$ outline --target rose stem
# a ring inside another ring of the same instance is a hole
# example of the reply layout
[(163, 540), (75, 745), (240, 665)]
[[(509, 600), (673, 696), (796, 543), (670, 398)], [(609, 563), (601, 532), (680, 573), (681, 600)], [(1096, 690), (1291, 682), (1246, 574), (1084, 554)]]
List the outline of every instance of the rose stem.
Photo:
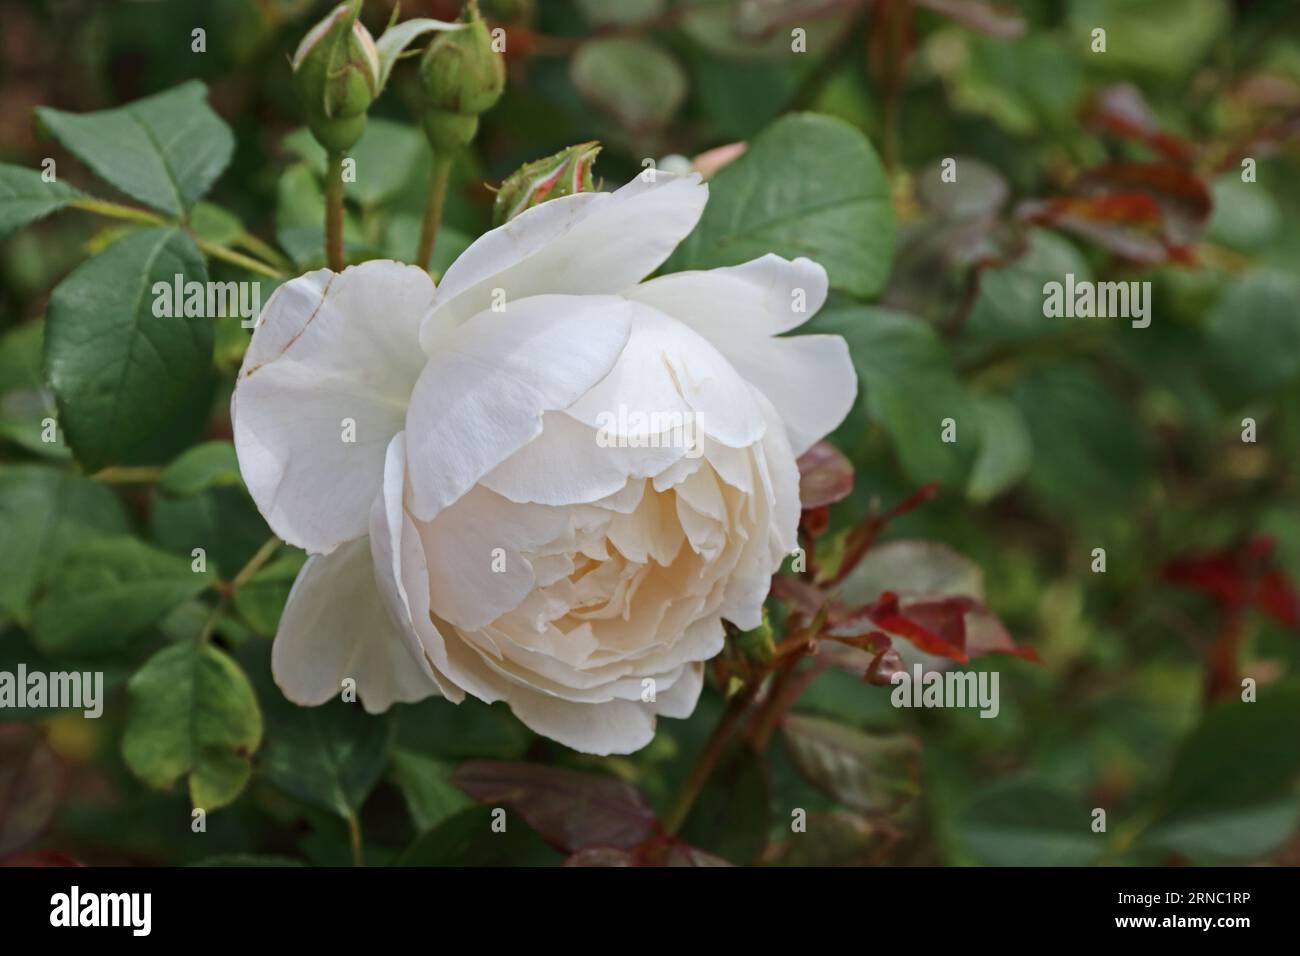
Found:
[(443, 210), (451, 165), (450, 158), (435, 157), (432, 166), (431, 180), (416, 262), (421, 268), (428, 269), (434, 248)]
[(327, 158), (326, 185), (326, 212), (325, 229), (326, 235), (325, 250), (329, 268), (337, 273), (345, 268), (343, 238), (343, 185), (342, 172), (343, 154), (339, 152), (329, 152)]
[(756, 684), (739, 693), (730, 703), (727, 710), (716, 726), (693, 768), (664, 824), (665, 830), (674, 835), (684, 822), (718, 763), (737, 726), (744, 715), (757, 689)]

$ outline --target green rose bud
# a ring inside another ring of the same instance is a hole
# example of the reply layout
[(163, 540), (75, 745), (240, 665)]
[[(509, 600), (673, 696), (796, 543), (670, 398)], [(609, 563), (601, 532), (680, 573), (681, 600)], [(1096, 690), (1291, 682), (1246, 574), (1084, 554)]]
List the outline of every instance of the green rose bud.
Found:
[(476, 134), (479, 114), (493, 106), (501, 96), (506, 81), (503, 55), (492, 49), (492, 41), (486, 25), (479, 13), (476, 0), (471, 0), (462, 18), (463, 29), (440, 33), (426, 50), (419, 67), (422, 92), (422, 124), (435, 152), (446, 153), (468, 144)]
[(549, 157), (523, 166), (504, 181), (496, 196), (493, 212), (493, 226), (499, 225), (512, 219), (527, 209), (553, 198), (593, 191), (592, 166), (602, 146), (597, 142), (589, 142), (567, 148)]
[(367, 110), (378, 93), (380, 72), (379, 59), (374, 40), (358, 19), (362, 0), (349, 0), (337, 7), (305, 36), (292, 59), (294, 87), (303, 105), (310, 129), (317, 140), (330, 152), (343, 152), (356, 143), (365, 128)]

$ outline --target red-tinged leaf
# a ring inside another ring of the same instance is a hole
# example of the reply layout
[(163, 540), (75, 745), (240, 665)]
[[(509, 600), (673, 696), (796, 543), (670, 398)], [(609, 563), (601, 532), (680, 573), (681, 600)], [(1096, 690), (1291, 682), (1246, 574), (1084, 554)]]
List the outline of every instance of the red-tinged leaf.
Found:
[(800, 517), (799, 528), (803, 535), (814, 540), (824, 534), (829, 525), (829, 507), (818, 507), (802, 510)]
[(65, 791), (68, 775), (68, 767), (46, 744), (42, 733), (36, 726), (27, 724), (0, 725), (0, 856), (12, 853), (38, 838), (53, 818)]
[(655, 836), (658, 825), (654, 812), (643, 795), (630, 784), (615, 778), (528, 763), (487, 761), (468, 761), (457, 767), (451, 780), (472, 797), (487, 805), (510, 807), (548, 842), (566, 852), (599, 847), (632, 848)]
[(822, 441), (816, 443), (797, 460), (800, 476), (800, 496), (802, 508), (806, 510), (825, 507), (841, 500), (852, 492), (854, 480), (854, 470), (849, 460), (830, 443)]
[(734, 865), (719, 857), (692, 846), (681, 840), (669, 837), (659, 837), (648, 842), (638, 849), (636, 855), (641, 866), (684, 867), (729, 867)]
[(1008, 654), (1036, 663), (1040, 662), (1040, 658), (1032, 648), (1018, 646), (998, 616), (977, 601), (965, 617), (967, 654), (972, 658), (993, 654)]
[(1233, 611), (1253, 606), (1287, 626), (1300, 628), (1300, 592), (1280, 568), (1274, 567), (1276, 544), (1270, 537), (1260, 535), (1248, 539), (1236, 547), (1216, 552), (1187, 555), (1175, 559), (1167, 564), (1163, 571), (1164, 579), (1212, 596), (1224, 611)]
[(930, 10), (978, 32), (1001, 39), (1015, 39), (1024, 35), (1027, 25), (1018, 12), (1004, 5), (988, 3), (983, 0), (914, 0), (917, 6)]
[(610, 847), (595, 847), (581, 850), (568, 857), (563, 865), (571, 867), (698, 867), (731, 866), (728, 862), (672, 837), (655, 837), (639, 847), (630, 850)]
[(1256, 595), (1257, 606), (1264, 612), (1283, 624), (1290, 627), (1300, 629), (1300, 594), (1282, 571), (1275, 569), (1261, 577)]
[(918, 792), (920, 745), (916, 738), (902, 734), (874, 734), (818, 717), (795, 714), (784, 719), (782, 728), (784, 740), (793, 763), (807, 780), (849, 808), (864, 813), (889, 813), (897, 810), (915, 798)]
[(1173, 161), (1186, 162), (1196, 153), (1193, 145), (1161, 130), (1157, 119), (1139, 89), (1130, 83), (1103, 88), (1096, 93), (1086, 116), (1090, 125), (1102, 132), (1141, 143)]
[(845, 545), (845, 553), (832, 584), (840, 583), (851, 574), (874, 544), (878, 537), (892, 521), (922, 505), (938, 494), (940, 486), (937, 482), (928, 482), (907, 498), (878, 515), (869, 518), (850, 532)]
[(792, 866), (879, 866), (888, 863), (892, 850), (903, 840), (903, 833), (885, 821), (869, 819), (858, 814), (843, 811), (809, 814), (806, 831), (770, 847), (763, 860), (766, 865)]
[[(983, 578), (977, 565), (944, 544), (902, 538), (875, 547), (841, 586), (840, 598), (851, 603), (847, 610), (844, 604), (832, 605), (828, 630), (829, 634), (855, 633), (844, 629), (855, 623), (861, 634), (867, 622), (891, 635), (905, 639), (924, 652), (962, 662), (988, 653), (1008, 653), (1037, 661), (1033, 650), (1019, 648), (996, 616), (983, 603)], [(858, 670), (868, 668), (871, 662), (861, 654), (854, 654)]]
[(1049, 225), (1078, 234), (1133, 262), (1151, 265), (1173, 261), (1190, 262), (1212, 210), (1212, 200), (1206, 184), (1192, 172), (1174, 163), (1116, 163), (1095, 168), (1082, 175), (1073, 196), (1022, 203), (1016, 213), (1022, 221)]
[(575, 852), (566, 859), (563, 865), (567, 867), (632, 867), (638, 865), (634, 854), (629, 850), (611, 847), (592, 847)]
[(1164, 263), (1169, 259), (1169, 251), (1161, 236), (1161, 222), (1159, 206), (1152, 197), (1137, 193), (1127, 193), (1088, 197), (1069, 197), (1047, 200), (1023, 202), (1017, 209), (1017, 216), (1024, 222), (1049, 226), (1067, 231), (1090, 241), (1132, 262), (1150, 265)]
[(790, 612), (808, 621), (812, 620), (819, 612), (828, 599), (826, 592), (802, 579), (789, 575), (778, 575), (773, 577), (770, 594), (782, 601), (788, 608)]
[(964, 663), (967, 659), (964, 645), (965, 639), (960, 617), (955, 621), (959, 632), (942, 635), (933, 631), (920, 622), (911, 618), (900, 611), (897, 594), (887, 591), (875, 601), (855, 612), (851, 620), (860, 620), (864, 618), (890, 634), (904, 638), (927, 653), (950, 658)]

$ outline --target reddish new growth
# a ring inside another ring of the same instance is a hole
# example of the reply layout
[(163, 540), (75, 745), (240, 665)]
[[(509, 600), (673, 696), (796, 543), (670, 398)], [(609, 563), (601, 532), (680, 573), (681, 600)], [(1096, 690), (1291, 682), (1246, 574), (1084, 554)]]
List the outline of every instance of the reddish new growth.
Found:
[(1246, 611), (1254, 609), (1290, 628), (1300, 630), (1300, 591), (1275, 561), (1276, 542), (1268, 536), (1256, 535), (1232, 548), (1208, 553), (1185, 555), (1168, 563), (1161, 574), (1166, 580), (1209, 595), (1217, 602), (1220, 618), (1217, 637), (1207, 650), (1207, 700), (1214, 700), (1237, 691), (1240, 687), (1239, 657)]

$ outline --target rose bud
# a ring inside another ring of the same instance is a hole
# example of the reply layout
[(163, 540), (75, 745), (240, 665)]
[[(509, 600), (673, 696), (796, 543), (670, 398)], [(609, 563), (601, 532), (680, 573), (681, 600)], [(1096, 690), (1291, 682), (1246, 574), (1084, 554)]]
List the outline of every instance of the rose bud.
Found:
[(362, 0), (349, 0), (338, 6), (303, 38), (292, 60), (294, 86), (303, 105), (313, 136), (330, 152), (342, 152), (355, 144), (364, 131), (367, 110), (378, 93), (380, 70), (378, 53), (373, 38), (358, 20)]
[(595, 141), (569, 147), (549, 157), (523, 166), (504, 181), (496, 196), (493, 211), (493, 227), (509, 221), (525, 210), (548, 200), (584, 192), (591, 192), (594, 188), (591, 173), (592, 166), (602, 146)]
[(422, 122), (428, 138), (435, 152), (445, 153), (468, 144), (477, 132), (479, 114), (494, 106), (504, 90), (505, 70), (502, 54), (494, 51), (488, 29), (479, 12), (476, 0), (471, 0), (462, 17), (463, 29), (441, 33), (426, 50), (419, 67), (422, 92)]

